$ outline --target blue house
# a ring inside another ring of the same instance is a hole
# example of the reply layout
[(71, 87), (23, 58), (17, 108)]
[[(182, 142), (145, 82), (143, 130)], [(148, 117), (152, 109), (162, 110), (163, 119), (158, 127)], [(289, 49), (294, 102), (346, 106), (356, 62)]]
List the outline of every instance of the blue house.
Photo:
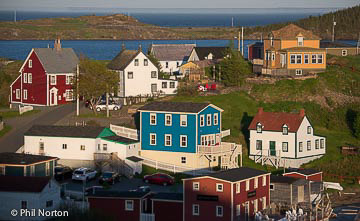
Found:
[(222, 142), (221, 138), (231, 133), (229, 131), (222, 131), (221, 120), (222, 109), (214, 105), (207, 103), (175, 102), (153, 102), (142, 107), (138, 110), (140, 113), (140, 130), (141, 156), (149, 159), (180, 166), (195, 168), (201, 168), (218, 166), (231, 167), (237, 167), (237, 163), (232, 161), (237, 161), (238, 153), (241, 149), (238, 145)]

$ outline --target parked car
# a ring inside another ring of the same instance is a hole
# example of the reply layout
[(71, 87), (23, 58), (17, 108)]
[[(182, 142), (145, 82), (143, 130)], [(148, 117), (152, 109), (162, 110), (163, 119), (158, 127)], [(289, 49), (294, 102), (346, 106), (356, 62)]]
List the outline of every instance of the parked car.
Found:
[(55, 170), (55, 173), (54, 178), (57, 180), (65, 180), (63, 179), (71, 178), (73, 173), (73, 171), (70, 167), (61, 165), (57, 165), (59, 166), (56, 166), (54, 170)]
[(115, 184), (115, 182), (119, 181), (120, 177), (120, 175), (118, 173), (114, 172), (105, 172), (100, 176), (99, 183), (101, 184), (106, 183), (111, 184)]
[(105, 188), (102, 186), (92, 186), (85, 189), (85, 195), (88, 195), (90, 193), (94, 193), (98, 190), (102, 190)]
[(136, 189), (130, 190), (132, 192), (150, 192), (151, 190), (149, 186), (141, 186)]
[(84, 180), (88, 181), (95, 178), (97, 173), (96, 171), (88, 168), (79, 168), (74, 171), (72, 176), (72, 180), (77, 180), (84, 181)]
[(156, 174), (148, 175), (144, 176), (143, 181), (146, 183), (150, 183), (157, 184), (165, 186), (174, 184), (175, 182), (175, 181), (174, 177), (171, 176), (166, 174), (160, 173), (154, 173)]
[[(117, 104), (113, 102), (111, 103), (109, 103), (109, 110), (115, 110), (113, 111), (119, 110), (123, 107), (119, 104)], [(96, 105), (96, 111), (101, 112), (99, 111), (106, 110), (106, 103), (102, 102), (100, 104)]]

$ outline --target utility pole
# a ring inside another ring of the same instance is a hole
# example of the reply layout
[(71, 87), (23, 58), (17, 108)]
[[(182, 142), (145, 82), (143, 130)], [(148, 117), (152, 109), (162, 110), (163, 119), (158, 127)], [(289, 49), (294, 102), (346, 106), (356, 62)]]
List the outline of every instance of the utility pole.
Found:
[(242, 42), (242, 53), (241, 51), (243, 57), (244, 55), (244, 27), (242, 26), (241, 40)]
[(234, 27), (234, 18), (232, 16), (232, 20), (231, 27)]
[(334, 17), (333, 16), (333, 21), (332, 34), (332, 42), (334, 42), (335, 38), (335, 30), (336, 22)]
[(109, 118), (109, 94), (107, 90), (106, 95), (106, 104), (107, 118)]
[(76, 102), (77, 102), (76, 107), (76, 115), (79, 116), (79, 65), (77, 65), (77, 69), (76, 73), (77, 71), (76, 84), (77, 93), (76, 97), (77, 95)]
[(17, 22), (17, 18), (16, 9), (14, 12), (14, 22), (16, 23)]
[(240, 37), (240, 31), (238, 34), (238, 50), (240, 53), (240, 46), (241, 48), (240, 42), (241, 38), (240, 40), (241, 35)]

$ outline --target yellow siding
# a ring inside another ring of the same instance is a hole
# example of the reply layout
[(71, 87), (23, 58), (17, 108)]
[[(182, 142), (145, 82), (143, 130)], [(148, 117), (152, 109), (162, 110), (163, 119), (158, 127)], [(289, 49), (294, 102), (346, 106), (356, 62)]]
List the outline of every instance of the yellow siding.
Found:
[[(297, 40), (282, 40), (281, 43), (281, 47), (282, 49), (287, 48), (298, 47), (297, 42)], [(308, 40), (304, 39), (304, 47), (319, 48), (320, 46), (320, 40)]]
[[(288, 52), (287, 55), (287, 63), (288, 69), (326, 69), (326, 53), (324, 52)], [(302, 56), (302, 64), (291, 64), (290, 61), (291, 57), (289, 56), (292, 54), (301, 54)], [(322, 54), (323, 56), (323, 63), (321, 64), (311, 64), (312, 54)], [(309, 64), (304, 64), (304, 54), (309, 54)]]

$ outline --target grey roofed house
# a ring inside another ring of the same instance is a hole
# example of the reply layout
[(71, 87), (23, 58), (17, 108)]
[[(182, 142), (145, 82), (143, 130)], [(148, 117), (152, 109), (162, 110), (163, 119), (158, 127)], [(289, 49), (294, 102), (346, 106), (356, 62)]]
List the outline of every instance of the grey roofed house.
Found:
[(78, 57), (77, 56), (72, 48), (58, 48), (60, 49), (52, 48), (35, 48), (33, 49), (43, 66), (47, 74), (58, 74), (71, 73), (75, 73), (76, 71), (76, 66), (78, 65), (79, 61)]
[(151, 53), (160, 61), (186, 61), (190, 55), (191, 52), (194, 47), (196, 47), (196, 44), (152, 44), (149, 49), (150, 53)]
[(262, 175), (269, 174), (271, 173), (264, 171), (246, 167), (241, 167), (239, 168), (231, 169), (224, 171), (219, 172), (210, 174), (207, 176), (211, 177), (227, 181), (232, 182), (236, 182), (238, 181), (247, 179)]
[(42, 191), (47, 184), (51, 181), (51, 177), (44, 177), (24, 176), (0, 176), (0, 192), (28, 192), (35, 193), (42, 192)]
[(341, 42), (336, 41), (332, 42), (332, 41), (321, 40), (320, 43), (320, 48), (355, 48), (358, 46), (354, 45), (353, 45)]
[[(222, 59), (226, 56), (225, 54), (228, 47), (195, 47), (192, 52), (192, 54), (195, 53), (198, 59), (201, 60), (205, 60), (209, 59), (212, 60)], [(212, 59), (208, 58), (209, 54), (212, 54)]]
[(33, 164), (41, 162), (49, 161), (53, 160), (58, 159), (57, 157), (53, 157), (40, 155), (35, 155), (29, 154), (17, 153), (3, 152), (5, 153), (0, 153), (0, 164), (15, 165), (26, 165)]
[(140, 52), (137, 50), (128, 50), (124, 48), (123, 48), (117, 56), (113, 58), (107, 66), (109, 69), (114, 70), (124, 70), (129, 64)]
[(156, 111), (175, 112), (176, 112), (197, 113), (202, 110), (210, 104), (208, 103), (201, 103), (183, 102), (152, 102), (138, 109), (140, 111)]
[(34, 125), (26, 132), (25, 132), (24, 136), (40, 136), (61, 137), (71, 137), (92, 138), (97, 138), (100, 134), (105, 128), (104, 127), (84, 126), (86, 127), (80, 126), (64, 126), (44, 125)]

